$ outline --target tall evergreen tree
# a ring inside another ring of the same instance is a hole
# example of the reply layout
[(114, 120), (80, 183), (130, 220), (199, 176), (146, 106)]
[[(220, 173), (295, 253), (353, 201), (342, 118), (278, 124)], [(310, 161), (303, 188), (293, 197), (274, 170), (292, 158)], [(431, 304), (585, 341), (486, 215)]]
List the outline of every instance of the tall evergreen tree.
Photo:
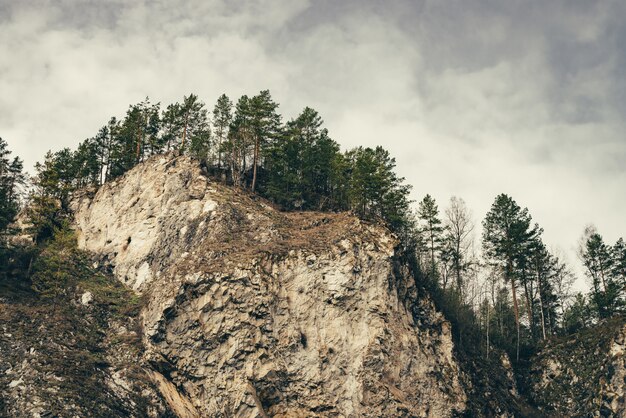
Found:
[(13, 221), (19, 210), (19, 198), (20, 188), (25, 184), (25, 176), (22, 172), (23, 168), (23, 162), (17, 157), (10, 159), (11, 151), (8, 150), (8, 144), (0, 137), (0, 246), (3, 242), (3, 236), (9, 224)]
[(121, 176), (136, 165), (140, 161), (143, 142), (143, 134), (145, 127), (145, 119), (141, 105), (131, 105), (123, 121), (115, 128), (113, 139), (110, 174), (111, 178), (115, 178)]
[(336, 207), (331, 195), (333, 187), (333, 166), (339, 153), (339, 145), (329, 137), (326, 129), (321, 128), (323, 121), (316, 111), (307, 107), (297, 118), (287, 123), (283, 134), (270, 143), (266, 152), (265, 164), (268, 172), (263, 194), (286, 208), (313, 209), (321, 210), (326, 207)]
[(612, 247), (611, 254), (613, 259), (612, 264), (611, 274), (613, 281), (615, 281), (621, 289), (622, 295), (626, 290), (626, 245), (623, 238), (619, 238), (615, 245)]
[(244, 95), (238, 99), (236, 106), (234, 115), (229, 130), (228, 139), (225, 148), (227, 150), (232, 180), (234, 185), (240, 187), (244, 181), (247, 168), (247, 157), (249, 153), (250, 145), (254, 142), (251, 115), (251, 101), (248, 96)]
[(505, 194), (497, 196), (491, 208), (483, 222), (483, 252), (490, 262), (502, 271), (505, 281), (509, 282), (512, 296), (517, 334), (516, 343), (516, 357), (519, 361), (520, 331), (519, 308), (516, 290), (518, 280), (520, 276), (519, 264), (520, 254), (527, 250), (528, 244), (537, 236), (537, 231), (531, 227), (531, 217), (526, 208), (520, 208), (514, 200)]
[(180, 112), (179, 116), (182, 128), (182, 136), (180, 148), (184, 153), (188, 149), (193, 156), (204, 160), (208, 158), (209, 151), (211, 147), (211, 134), (209, 121), (207, 111), (204, 103), (200, 101), (196, 95), (191, 94), (184, 97), (183, 102), (180, 106)]
[(276, 111), (278, 105), (271, 97), (269, 90), (263, 90), (258, 95), (253, 97), (250, 102), (249, 110), (251, 129), (254, 143), (253, 156), (253, 167), (251, 191), (255, 193), (257, 182), (258, 168), (259, 168), (262, 150), (263, 146), (269, 141), (277, 137), (280, 129), (280, 116)]
[(430, 256), (428, 268), (430, 280), (437, 281), (437, 272), (437, 255), (441, 249), (442, 243), (442, 234), (444, 230), (442, 223), (439, 217), (439, 212), (438, 207), (434, 199), (428, 193), (419, 204), (418, 212), (418, 218), (421, 224), (420, 228), (420, 232), (427, 246), (427, 250)]
[(616, 281), (611, 273), (614, 268), (614, 260), (612, 256), (612, 248), (606, 245), (602, 237), (593, 226), (586, 228), (579, 247), (579, 254), (585, 268), (585, 273), (591, 281), (592, 287), (592, 300), (599, 317), (604, 318), (611, 316), (620, 308), (621, 302), (620, 297), (623, 290), (623, 285)]
[(62, 164), (65, 164), (67, 153), (62, 152), (55, 154), (49, 151), (45, 156), (43, 163), (36, 163), (35, 168), (35, 175), (33, 179), (33, 187), (29, 195), (28, 210), (28, 214), (30, 221), (33, 226), (33, 233), (37, 242), (50, 238), (53, 234), (55, 230), (61, 226), (64, 212), (63, 205), (68, 203), (68, 196), (70, 186), (68, 180), (62, 178), (63, 173), (59, 169), (59, 159), (57, 158), (60, 154)]
[[(536, 310), (538, 311), (542, 336), (544, 340), (551, 334), (555, 326), (557, 312), (556, 310), (558, 302), (554, 289), (553, 280), (559, 272), (558, 260), (553, 257), (546, 248), (542, 241), (539, 238), (530, 255), (530, 267), (533, 273), (531, 284), (536, 283), (536, 295), (538, 299), (538, 306)], [(531, 286), (527, 300), (528, 304), (530, 298), (534, 303), (534, 292)], [(529, 315), (529, 323), (532, 329), (534, 325), (533, 316)]]
[(73, 153), (72, 158), (74, 165), (74, 172), (72, 173), (75, 177), (75, 187), (79, 188), (91, 185), (98, 185), (100, 180), (101, 171), (100, 158), (98, 144), (95, 138), (90, 138), (80, 143), (76, 151)]
[(351, 175), (349, 192), (350, 206), (359, 216), (367, 218), (379, 217), (386, 221), (392, 230), (399, 230), (406, 222), (409, 212), (409, 198), (410, 186), (403, 184), (404, 178), (399, 178), (395, 172), (395, 161), (384, 148), (379, 146), (374, 149), (360, 147), (346, 153), (346, 158), (351, 161)]
[(224, 145), (228, 137), (228, 130), (232, 120), (232, 111), (233, 103), (226, 94), (222, 94), (218, 99), (213, 111), (213, 124), (215, 135), (216, 144), (217, 164), (218, 169), (221, 169), (223, 161), (222, 155), (224, 151)]
[(161, 139), (167, 152), (177, 147), (182, 137), (183, 128), (182, 121), (180, 117), (181, 111), (181, 107), (179, 103), (175, 103), (173, 104), (169, 104), (166, 109), (162, 111), (161, 118), (161, 126), (162, 128)]
[(108, 126), (106, 125), (101, 128), (93, 139), (96, 150), (96, 155), (98, 166), (98, 184), (103, 184), (106, 180), (107, 170), (110, 160), (110, 156), (111, 146)]

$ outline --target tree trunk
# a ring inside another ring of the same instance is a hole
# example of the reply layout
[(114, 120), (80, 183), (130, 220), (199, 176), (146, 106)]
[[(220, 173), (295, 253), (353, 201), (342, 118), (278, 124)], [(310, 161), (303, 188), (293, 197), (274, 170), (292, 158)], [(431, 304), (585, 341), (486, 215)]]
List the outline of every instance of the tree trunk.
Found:
[(538, 291), (539, 297), (540, 306), (541, 322), (543, 339), (546, 340), (545, 320), (544, 313), (543, 298), (542, 296), (541, 285), (539, 282), (539, 293)]
[(486, 358), (489, 359), (490, 343), (490, 334), (489, 336), (490, 328), (490, 313), (489, 309), (490, 305), (491, 304), (487, 303), (487, 311), (486, 328), (487, 332), (486, 333), (486, 340), (487, 344), (486, 351)]
[(510, 280), (513, 300), (514, 310), (516, 325), (517, 334), (516, 349), (516, 360), (519, 361), (520, 339), (520, 332), (519, 313), (518, 304), (516, 295), (515, 282), (513, 276), (508, 279)]
[(258, 137), (256, 137), (255, 140), (255, 144), (253, 160), (253, 177), (251, 189), (254, 194), (255, 191), (257, 176), (257, 169), (259, 154), (259, 150), (260, 146)]
[(434, 239), (433, 226), (431, 222), (430, 225), (429, 223), (431, 234), (430, 232), (431, 250), (431, 280), (436, 280), (435, 269), (435, 265), (434, 244)]
[(181, 155), (183, 151), (184, 152), (185, 143), (187, 134), (188, 122), (189, 113), (188, 111), (185, 115), (185, 121), (183, 133), (181, 148)]
[(217, 145), (218, 163), (217, 165), (218, 169), (221, 169), (222, 151), (221, 152), (223, 140), (221, 132), (218, 136)]
[(460, 261), (461, 257), (460, 248), (461, 245), (459, 236), (458, 238), (457, 236), (456, 245), (456, 251), (455, 264), (456, 274), (457, 286), (459, 295), (461, 295), (461, 270)]
[(531, 297), (528, 289), (528, 285), (526, 280), (524, 280), (524, 288), (527, 308), (527, 312), (531, 334), (533, 340), (533, 342), (535, 338), (534, 335), (535, 335), (534, 330), (534, 319), (531, 301)]
[(136, 163), (139, 163), (140, 161), (141, 148), (142, 136), (140, 133), (141, 131), (140, 127), (137, 132), (136, 151)]

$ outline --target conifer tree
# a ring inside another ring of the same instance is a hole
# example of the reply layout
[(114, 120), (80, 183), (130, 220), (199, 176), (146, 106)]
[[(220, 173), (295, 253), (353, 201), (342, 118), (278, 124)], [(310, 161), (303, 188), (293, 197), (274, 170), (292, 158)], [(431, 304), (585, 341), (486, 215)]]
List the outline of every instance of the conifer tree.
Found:
[(619, 238), (615, 245), (612, 248), (611, 253), (613, 261), (612, 262), (611, 274), (612, 278), (617, 284), (621, 288), (622, 296), (626, 289), (626, 245), (623, 238)]
[(520, 333), (519, 306), (516, 291), (517, 283), (520, 276), (520, 268), (519, 263), (520, 255), (526, 251), (529, 243), (537, 236), (537, 230), (531, 227), (531, 217), (526, 208), (520, 208), (514, 200), (505, 194), (497, 196), (491, 208), (483, 222), (483, 247), (484, 253), (488, 260), (502, 271), (505, 281), (510, 284), (517, 333), (516, 344), (516, 357), (519, 361)]
[(242, 186), (247, 168), (247, 156), (249, 152), (250, 145), (253, 141), (253, 137), (251, 117), (251, 101), (246, 94), (238, 99), (231, 125), (229, 129), (228, 140), (225, 148), (228, 152), (231, 175), (233, 184), (238, 187)]
[(188, 148), (193, 156), (205, 160), (207, 159), (210, 148), (211, 134), (209, 121), (207, 111), (204, 103), (200, 101), (196, 95), (190, 94), (189, 96), (185, 96), (182, 103), (179, 108), (179, 115), (180, 121), (179, 126), (182, 126), (182, 137), (180, 147), (181, 151), (185, 152)]
[(25, 183), (26, 178), (22, 172), (23, 168), (23, 162), (17, 157), (10, 159), (11, 150), (9, 152), (7, 143), (0, 137), (0, 246), (3, 242), (3, 236), (9, 224), (13, 221), (19, 210), (19, 199), (20, 189)]
[(35, 239), (38, 242), (52, 237), (54, 230), (58, 228), (62, 223), (64, 210), (63, 209), (64, 200), (67, 205), (68, 191), (69, 187), (66, 179), (61, 178), (62, 173), (59, 167), (57, 156), (65, 157), (66, 153), (57, 153), (56, 155), (49, 151), (45, 156), (43, 163), (36, 163), (35, 168), (36, 175), (33, 179), (33, 188), (30, 193), (28, 206), (28, 215), (33, 228)]
[(593, 226), (589, 226), (585, 230), (583, 237), (579, 246), (579, 255), (583, 263), (587, 277), (591, 280), (592, 288), (592, 300), (597, 313), (600, 318), (610, 317), (619, 309), (622, 303), (620, 299), (623, 291), (623, 283), (619, 283), (619, 277), (616, 277), (611, 273), (615, 271), (613, 254), (614, 250), (605, 244), (602, 237)]
[(180, 117), (181, 112), (179, 103), (174, 103), (168, 105), (161, 115), (161, 122), (162, 130), (161, 139), (167, 152), (171, 151), (173, 149), (178, 147), (179, 138), (181, 138), (183, 126)]
[(269, 90), (263, 90), (256, 96), (251, 99), (249, 109), (250, 131), (254, 141), (251, 191), (255, 193), (257, 182), (258, 168), (260, 164), (261, 155), (263, 146), (269, 141), (277, 137), (280, 127), (280, 116), (276, 111), (278, 104), (273, 101)]
[(418, 212), (418, 218), (421, 223), (420, 231), (427, 246), (430, 257), (428, 269), (431, 280), (435, 281), (437, 266), (436, 256), (441, 249), (442, 241), (442, 234), (444, 230), (439, 215), (438, 207), (434, 199), (428, 193), (419, 204)]
[(267, 183), (264, 187), (264, 192), (268, 197), (286, 208), (311, 209), (319, 209), (335, 206), (331, 196), (331, 191), (333, 187), (333, 165), (339, 153), (339, 145), (329, 137), (326, 129), (321, 128), (323, 121), (316, 111), (307, 106), (297, 118), (288, 122), (285, 127), (282, 134), (269, 144), (266, 153), (265, 163), (267, 174)]
[(228, 137), (228, 130), (232, 120), (232, 110), (233, 104), (226, 94), (222, 94), (218, 99), (213, 111), (213, 124), (215, 135), (216, 143), (217, 165), (218, 169), (221, 169), (223, 160), (222, 155), (224, 151), (224, 145)]
[(360, 216), (366, 218), (379, 217), (386, 221), (392, 230), (399, 230), (406, 222), (409, 212), (409, 198), (410, 186), (403, 184), (404, 179), (397, 176), (395, 172), (395, 161), (384, 148), (379, 146), (374, 149), (360, 147), (346, 153), (346, 158), (352, 162), (350, 171), (351, 175), (349, 190), (350, 207)]

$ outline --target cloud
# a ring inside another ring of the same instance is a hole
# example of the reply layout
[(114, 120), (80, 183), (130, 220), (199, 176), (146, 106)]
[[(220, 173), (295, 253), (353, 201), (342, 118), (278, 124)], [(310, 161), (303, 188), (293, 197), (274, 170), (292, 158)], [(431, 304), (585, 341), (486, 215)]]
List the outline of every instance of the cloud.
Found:
[(286, 119), (293, 117), (306, 105), (319, 110), (332, 136), (345, 147), (384, 144), (397, 158), (399, 172), (414, 186), (413, 198), (417, 200), (431, 192), (443, 208), (452, 194), (464, 198), (480, 222), (496, 194), (506, 192), (529, 210), (545, 229), (548, 245), (562, 247), (574, 263), (573, 247), (586, 224), (594, 221), (610, 242), (626, 231), (623, 209), (626, 205), (626, 139), (623, 134), (626, 105), (626, 51), (626, 29), (622, 26), (626, 5), (618, 1), (462, 1), (318, 1), (92, 1), (84, 0), (0, 2), (0, 134), (30, 167), (48, 150), (74, 145), (93, 134), (111, 115), (122, 116), (128, 105), (148, 97), (168, 104), (193, 91), (210, 105), (223, 92), (234, 98), (269, 87)]

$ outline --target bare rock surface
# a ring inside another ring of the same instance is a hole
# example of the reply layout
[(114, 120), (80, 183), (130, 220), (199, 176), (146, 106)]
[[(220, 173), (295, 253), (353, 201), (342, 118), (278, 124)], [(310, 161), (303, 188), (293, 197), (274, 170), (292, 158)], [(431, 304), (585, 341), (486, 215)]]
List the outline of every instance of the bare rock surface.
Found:
[(172, 158), (160, 156), (141, 164), (118, 180), (102, 187), (93, 197), (84, 196), (73, 203), (80, 247), (92, 252), (113, 269), (114, 275), (144, 297), (143, 321), (144, 357), (154, 368), (152, 380), (176, 415), (190, 417), (444, 417), (462, 414), (467, 401), (458, 364), (455, 359), (449, 323), (437, 312), (426, 295), (417, 299), (415, 283), (394, 256), (395, 239), (385, 228), (361, 222), (350, 214), (308, 213), (281, 213), (259, 199), (208, 180), (197, 163), (185, 157)]
[(533, 360), (529, 385), (532, 399), (550, 416), (585, 416), (626, 417), (626, 324), (623, 317), (614, 317), (599, 324), (592, 328), (580, 331), (574, 335), (554, 341), (541, 350)]

